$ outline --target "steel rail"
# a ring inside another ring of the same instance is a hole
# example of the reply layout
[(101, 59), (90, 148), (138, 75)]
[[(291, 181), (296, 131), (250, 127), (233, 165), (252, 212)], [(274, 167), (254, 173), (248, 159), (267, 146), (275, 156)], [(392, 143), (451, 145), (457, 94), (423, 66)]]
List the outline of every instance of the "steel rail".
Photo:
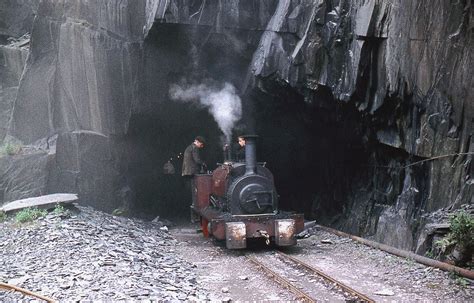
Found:
[(6, 283), (0, 282), (0, 288), (11, 290), (15, 291), (20, 292), (29, 296), (35, 297), (45, 301), (49, 303), (53, 303), (56, 302), (56, 301), (52, 299), (33, 292), (26, 289), (22, 288), (12, 285)]
[(271, 275), (274, 280), (278, 283), (284, 287), (288, 288), (291, 292), (297, 296), (297, 299), (301, 299), (305, 302), (316, 302), (316, 299), (313, 298), (299, 289), (295, 286), (289, 281), (277, 273), (272, 270), (262, 263), (253, 257), (251, 256), (246, 255), (246, 256), (249, 260), (268, 274)]
[(276, 251), (276, 254), (293, 262), (298, 265), (303, 267), (309, 271), (315, 273), (327, 281), (336, 285), (343, 290), (360, 299), (365, 302), (374, 303), (376, 302), (374, 300), (359, 292), (341, 282), (336, 280), (318, 269), (296, 258), (286, 254), (280, 251)]

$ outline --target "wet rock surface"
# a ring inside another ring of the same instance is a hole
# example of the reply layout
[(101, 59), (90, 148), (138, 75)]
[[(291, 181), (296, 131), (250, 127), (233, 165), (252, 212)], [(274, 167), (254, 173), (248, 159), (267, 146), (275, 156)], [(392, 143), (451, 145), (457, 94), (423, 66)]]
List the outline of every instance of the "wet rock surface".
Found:
[[(177, 255), (175, 249), (178, 242), (168, 234), (160, 222), (146, 222), (113, 216), (84, 207), (78, 206), (78, 210), (73, 210), (69, 216), (52, 213), (30, 224), (17, 225), (12, 219), (0, 224), (0, 249), (2, 253), (0, 260), (0, 281), (21, 287), (59, 301), (90, 300), (142, 300), (146, 299), (165, 300), (206, 300), (207, 294), (198, 283), (193, 265)], [(4, 302), (33, 299), (19, 294), (0, 290), (0, 301)]]

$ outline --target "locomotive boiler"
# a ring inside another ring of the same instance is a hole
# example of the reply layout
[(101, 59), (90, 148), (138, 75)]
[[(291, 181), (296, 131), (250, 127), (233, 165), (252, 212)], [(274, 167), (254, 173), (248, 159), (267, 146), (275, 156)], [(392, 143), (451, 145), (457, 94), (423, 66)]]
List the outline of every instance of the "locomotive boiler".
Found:
[(218, 166), (212, 173), (195, 175), (193, 189), (193, 204), (191, 208), (191, 216), (200, 221), (204, 236), (211, 236), (219, 240), (226, 240), (226, 248), (233, 249), (246, 248), (247, 240), (261, 238), (268, 244), (273, 241), (276, 246), (289, 246), (297, 244), (295, 235), (303, 230), (304, 226), (303, 215), (280, 211), (278, 207), (278, 195), (275, 187), (272, 173), (261, 163), (257, 163), (256, 152), (256, 135), (243, 136), (246, 140), (245, 151), (245, 162), (235, 162), (227, 157), (226, 161)]

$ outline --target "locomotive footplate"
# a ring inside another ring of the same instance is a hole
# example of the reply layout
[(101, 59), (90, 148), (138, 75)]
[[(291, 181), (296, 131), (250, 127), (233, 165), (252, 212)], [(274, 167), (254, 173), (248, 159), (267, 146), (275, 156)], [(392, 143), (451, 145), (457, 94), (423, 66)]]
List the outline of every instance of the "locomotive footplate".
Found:
[(226, 240), (226, 247), (230, 249), (246, 248), (246, 239), (257, 238), (264, 238), (268, 244), (270, 240), (273, 240), (277, 246), (290, 246), (296, 244), (296, 240), (295, 235), (304, 230), (304, 219), (302, 214), (295, 214), (282, 212), (277, 214), (239, 215), (227, 216), (224, 218), (213, 218), (210, 222), (210, 232), (217, 240)]

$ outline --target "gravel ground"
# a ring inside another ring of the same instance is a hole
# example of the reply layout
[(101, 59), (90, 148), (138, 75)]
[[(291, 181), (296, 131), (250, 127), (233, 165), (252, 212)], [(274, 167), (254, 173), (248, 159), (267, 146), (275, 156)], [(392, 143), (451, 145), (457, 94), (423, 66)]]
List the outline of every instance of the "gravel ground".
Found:
[[(112, 216), (89, 208), (79, 206), (68, 216), (50, 213), (45, 217), (28, 224), (17, 224), (12, 219), (0, 224), (0, 281), (19, 286), (60, 301), (145, 301), (149, 300), (176, 301), (291, 301), (296, 299), (286, 290), (281, 288), (256, 269), (243, 255), (248, 251), (231, 251), (196, 232), (195, 226), (183, 223), (169, 231), (162, 224)], [(344, 238), (313, 228), (308, 231), (308, 238), (298, 240), (298, 245), (285, 251), (380, 302), (446, 301), (461, 302), (472, 302), (474, 290), (471, 281), (454, 277), (448, 273), (379, 251)], [(0, 302), (30, 301), (31, 297), (0, 289)], [(271, 247), (251, 251), (261, 256), (270, 253)]]
[(247, 251), (229, 250), (212, 240), (203, 238), (202, 234), (196, 232), (196, 228), (188, 224), (175, 227), (170, 230), (171, 234), (179, 241), (176, 251), (182, 257), (193, 263), (196, 267), (197, 280), (210, 292), (209, 299), (213, 302), (241, 301), (245, 302), (260, 301), (293, 301), (295, 298), (286, 290), (282, 289), (268, 278), (257, 270), (254, 265), (250, 263), (244, 255)]
[[(178, 243), (159, 222), (153, 223), (113, 216), (80, 206), (70, 217), (59, 216), (52, 213), (29, 224), (18, 224), (11, 220), (0, 224), (0, 249), (2, 253), (0, 260), (0, 281), (18, 286), (51, 298), (62, 301), (119, 300), (164, 300), (189, 301), (206, 300), (208, 295), (204, 288), (198, 285), (192, 264), (177, 256), (174, 249)], [(0, 302), (29, 301), (32, 297), (27, 297), (0, 289)]]
[[(453, 276), (446, 272), (419, 264), (414, 261), (392, 255), (312, 227), (308, 232), (309, 237), (298, 240), (298, 246), (283, 251), (321, 270), (327, 274), (379, 302), (473, 302), (474, 287), (469, 280)], [(227, 250), (212, 240), (203, 238), (191, 225), (175, 227), (169, 232), (179, 240), (176, 252), (196, 265), (197, 280), (210, 292), (211, 301), (265, 301), (272, 300), (281, 301), (296, 300), (293, 296), (263, 275), (250, 263), (245, 258), (242, 252)], [(250, 251), (263, 257), (272, 251), (272, 247)]]
[(309, 232), (310, 237), (299, 241), (298, 247), (294, 249), (294, 255), (309, 263), (313, 264), (324, 272), (368, 295), (378, 302), (403, 302), (424, 301), (431, 302), (435, 301), (466, 302), (473, 302), (474, 286), (470, 280), (459, 277), (444, 271), (417, 263), (411, 259), (401, 258), (336, 235), (326, 232), (313, 227)]

